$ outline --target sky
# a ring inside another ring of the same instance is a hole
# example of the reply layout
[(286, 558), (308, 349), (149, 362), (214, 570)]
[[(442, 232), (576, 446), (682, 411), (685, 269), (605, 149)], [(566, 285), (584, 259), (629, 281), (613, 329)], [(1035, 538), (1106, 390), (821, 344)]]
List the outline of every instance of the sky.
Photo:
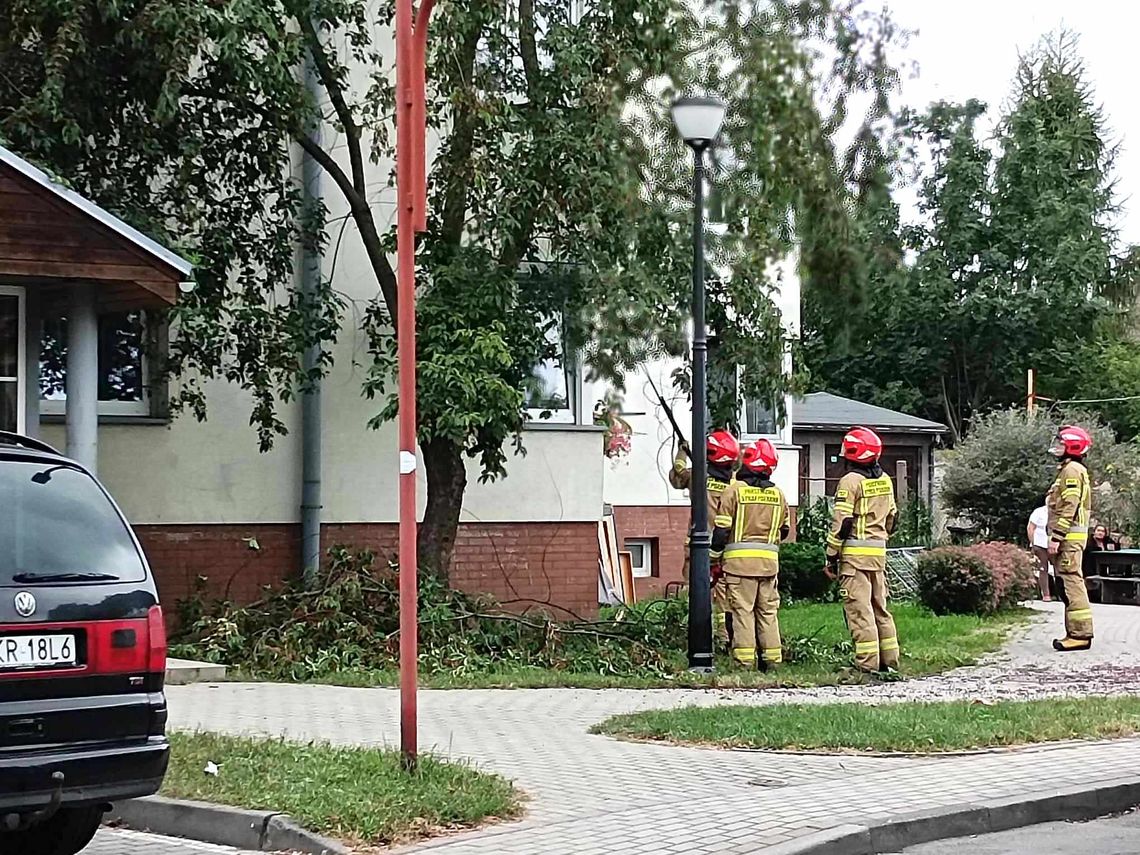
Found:
[(918, 109), (935, 100), (964, 101), (973, 96), (989, 104), (991, 120), (1008, 99), (1019, 53), (1034, 47), (1041, 35), (1063, 27), (1077, 34), (1089, 79), (1106, 116), (1113, 140), (1122, 146), (1116, 166), (1117, 192), (1125, 207), (1119, 225), (1124, 242), (1140, 244), (1140, 48), (1135, 37), (1140, 21), (1140, 5), (1123, 0), (898, 0), (887, 0), (887, 6), (902, 27), (917, 32), (911, 39), (904, 56), (918, 65), (917, 77), (903, 81), (902, 102)]

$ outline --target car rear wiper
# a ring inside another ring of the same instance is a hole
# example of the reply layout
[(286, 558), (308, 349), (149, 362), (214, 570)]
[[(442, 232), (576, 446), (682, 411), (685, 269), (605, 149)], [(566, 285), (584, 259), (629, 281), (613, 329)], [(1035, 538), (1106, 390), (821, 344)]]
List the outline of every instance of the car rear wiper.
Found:
[(111, 574), (96, 572), (65, 572), (63, 573), (18, 573), (13, 575), (13, 581), (20, 583), (82, 582), (105, 581), (117, 581), (121, 577)]

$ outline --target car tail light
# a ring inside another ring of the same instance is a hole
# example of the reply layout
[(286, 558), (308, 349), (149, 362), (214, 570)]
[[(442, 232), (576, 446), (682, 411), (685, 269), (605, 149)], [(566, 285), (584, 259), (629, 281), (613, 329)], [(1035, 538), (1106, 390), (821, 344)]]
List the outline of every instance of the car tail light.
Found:
[(160, 605), (155, 605), (149, 608), (147, 622), (148, 652), (146, 669), (148, 673), (165, 674), (167, 658), (167, 641), (163, 614)]
[(163, 674), (166, 668), (167, 642), (162, 609), (157, 605), (150, 608), (145, 619), (95, 622), (87, 625), (89, 654), (87, 663), (90, 673), (103, 674), (135, 673)]
[(146, 650), (146, 627), (142, 620), (100, 622), (88, 624), (88, 666), (91, 672), (101, 674), (140, 672), (144, 670)]

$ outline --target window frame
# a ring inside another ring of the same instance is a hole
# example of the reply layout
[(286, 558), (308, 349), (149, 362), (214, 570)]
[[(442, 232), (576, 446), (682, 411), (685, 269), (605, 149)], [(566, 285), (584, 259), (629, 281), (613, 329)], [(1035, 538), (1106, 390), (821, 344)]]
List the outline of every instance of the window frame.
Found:
[[(557, 361), (565, 378), (567, 394), (567, 408), (554, 409), (526, 406), (526, 410), (529, 426), (580, 426), (585, 424), (583, 407), (584, 391), (584, 379), (579, 357), (566, 349), (563, 342), (563, 358)], [(561, 321), (558, 326), (561, 336)]]
[(567, 396), (567, 407), (556, 409), (536, 407), (526, 407), (529, 424), (534, 425), (580, 425), (582, 416), (582, 377), (575, 359), (571, 361), (569, 366), (563, 365), (562, 371), (566, 378)]
[[(749, 400), (741, 390), (741, 380), (743, 373), (742, 367), (737, 365), (735, 378), (737, 395), (739, 402), (738, 417), (742, 439), (751, 441), (763, 438), (778, 442), (784, 441), (786, 432), (786, 425), (780, 425), (777, 415), (777, 411), (773, 409), (775, 431), (770, 433), (752, 432), (748, 430), (748, 408)], [(777, 404), (774, 399), (772, 405)]]
[[(165, 336), (157, 330), (150, 314), (145, 311), (140, 311), (141, 340), (140, 357), (141, 397), (135, 401), (97, 400), (97, 417), (140, 419), (162, 418), (156, 411), (157, 402), (165, 399), (165, 395), (157, 394), (150, 354), (151, 347), (165, 342)], [(39, 414), (51, 418), (61, 418), (67, 415), (66, 399), (51, 399), (40, 396), (39, 401)], [(101, 316), (121, 313), (103, 313)], [(66, 395), (66, 370), (65, 366), (65, 391)]]
[[(651, 538), (627, 538), (623, 543), (624, 550), (631, 555), (632, 576), (636, 579), (653, 578), (657, 576), (654, 554), (655, 539)], [(634, 545), (640, 547), (644, 558), (642, 565), (642, 572), (639, 572), (638, 565), (633, 560), (633, 551), (630, 547)]]
[(784, 437), (784, 430), (778, 423), (778, 418), (776, 410), (772, 409), (773, 417), (774, 431), (769, 433), (761, 432), (753, 432), (748, 430), (748, 408), (749, 400), (742, 395), (741, 400), (740, 422), (742, 437), (753, 440), (763, 438), (782, 441)]
[(16, 432), (22, 434), (26, 433), (27, 377), (27, 316), (26, 291), (25, 287), (0, 284), (0, 295), (17, 298), (17, 349), (16, 374), (14, 378), (4, 376), (4, 383), (15, 381), (17, 400), (16, 407)]

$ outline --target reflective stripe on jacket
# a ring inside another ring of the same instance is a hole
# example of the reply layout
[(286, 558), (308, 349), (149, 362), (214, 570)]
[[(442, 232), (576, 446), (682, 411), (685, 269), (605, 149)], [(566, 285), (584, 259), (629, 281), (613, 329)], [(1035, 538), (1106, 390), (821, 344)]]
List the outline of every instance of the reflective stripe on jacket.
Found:
[(890, 477), (884, 473), (871, 478), (867, 473), (856, 470), (844, 474), (837, 487), (832, 523), (826, 542), (827, 556), (833, 559), (837, 558), (850, 568), (869, 571), (884, 569), (887, 543), (897, 515), (893, 483)]
[(739, 480), (729, 485), (722, 497), (716, 522), (717, 529), (724, 533), (727, 529), (729, 542), (724, 551), (724, 570), (727, 574), (752, 577), (773, 576), (778, 573), (778, 558), (781, 530), (787, 523), (788, 509), (784, 493), (776, 485), (754, 486)]
[(1049, 491), (1046, 504), (1049, 512), (1049, 529), (1051, 538), (1057, 542), (1068, 541), (1080, 542), (1083, 546), (1087, 541), (1088, 527), (1091, 514), (1091, 486), (1087, 468), (1079, 461), (1068, 459), (1059, 466), (1057, 477)]
[[(708, 519), (711, 527), (718, 513), (721, 498), (732, 481), (726, 481), (710, 475), (706, 480), (707, 492)], [(669, 483), (676, 489), (690, 489), (692, 480), (692, 469), (687, 465), (687, 461), (683, 452), (678, 452), (672, 469), (669, 474)], [(713, 559), (719, 560), (720, 552), (712, 551), (709, 556)], [(687, 548), (690, 539), (686, 537), (685, 543)]]

